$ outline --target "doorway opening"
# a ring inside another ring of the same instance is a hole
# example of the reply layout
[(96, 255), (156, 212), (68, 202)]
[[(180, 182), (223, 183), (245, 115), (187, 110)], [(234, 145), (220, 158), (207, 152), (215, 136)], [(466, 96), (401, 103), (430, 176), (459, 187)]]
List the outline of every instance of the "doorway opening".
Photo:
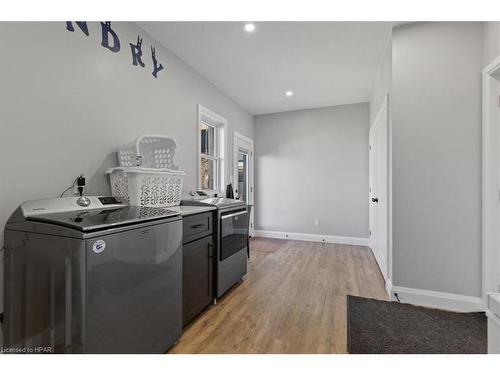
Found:
[(253, 140), (236, 132), (234, 134), (234, 171), (233, 178), (235, 198), (246, 202), (250, 209), (249, 226), (249, 234), (252, 238), (254, 234), (254, 188), (253, 184), (254, 154), (254, 144)]

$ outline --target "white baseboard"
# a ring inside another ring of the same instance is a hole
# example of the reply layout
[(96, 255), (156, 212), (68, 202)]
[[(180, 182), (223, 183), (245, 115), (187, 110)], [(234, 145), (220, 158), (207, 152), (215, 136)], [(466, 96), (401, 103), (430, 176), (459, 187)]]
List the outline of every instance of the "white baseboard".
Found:
[(286, 232), (275, 231), (259, 230), (254, 230), (255, 237), (260, 237), (273, 238), (294, 240), (316, 242), (339, 244), (343, 244), (361, 246), (368, 246), (368, 238), (352, 237), (338, 236), (315, 234), (298, 233)]
[(485, 309), (482, 298), (478, 297), (447, 293), (427, 290), (409, 288), (396, 286), (392, 286), (391, 291), (391, 299), (396, 300), (394, 293), (398, 295), (400, 302), (428, 307), (461, 312), (468, 312), (485, 311)]
[(486, 315), (488, 319), (487, 337), (488, 345), (488, 354), (500, 354), (500, 320), (499, 316), (495, 314), (495, 313), (488, 309), (486, 312)]

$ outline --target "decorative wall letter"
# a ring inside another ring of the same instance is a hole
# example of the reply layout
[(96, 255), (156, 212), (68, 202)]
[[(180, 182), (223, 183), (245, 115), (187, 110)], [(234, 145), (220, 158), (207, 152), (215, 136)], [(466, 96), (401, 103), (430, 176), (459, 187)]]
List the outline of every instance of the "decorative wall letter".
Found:
[(146, 65), (142, 62), (141, 58), (142, 56), (142, 40), (139, 35), (138, 37), (136, 46), (135, 44), (129, 43), (131, 50), (133, 62), (133, 65), (136, 66), (139, 64), (142, 68)]
[[(111, 22), (107, 21), (108, 22), (100, 22), (102, 33), (102, 38), (101, 45), (106, 48), (115, 53), (119, 52), (121, 48), (120, 41), (118, 35), (111, 27)], [(139, 34), (136, 43), (137, 44), (129, 43), (131, 49), (132, 59), (132, 64), (135, 66), (139, 65), (144, 68), (146, 64), (142, 61), (143, 53), (142, 46), (143, 40)], [(89, 36), (89, 29), (86, 21), (76, 21), (72, 22), (68, 21), (66, 24), (66, 29), (71, 32), (75, 32), (74, 22), (82, 32), (87, 36)], [(151, 46), (151, 53), (153, 69), (152, 74), (157, 79), (157, 74), (164, 69), (164, 66), (158, 61), (155, 47)]]
[[(77, 25), (86, 36), (89, 36), (88, 25), (87, 27), (87, 22), (77, 21), (76, 22)], [(73, 26), (72, 22), (66, 22), (66, 27), (68, 31), (74, 32), (75, 30)]]
[(156, 79), (157, 77), (157, 73), (163, 69), (163, 65), (160, 63), (159, 65), (156, 57), (156, 55), (155, 48), (151, 46), (152, 58), (153, 62), (153, 66), (154, 70), (153, 70), (152, 74)]
[[(111, 22), (104, 22), (106, 23), (101, 22), (102, 32), (102, 41), (101, 45), (111, 51), (116, 53), (120, 51), (120, 42), (118, 37), (116, 33), (111, 28)], [(109, 34), (112, 36), (113, 40), (113, 46), (112, 48), (109, 44), (108, 36)]]

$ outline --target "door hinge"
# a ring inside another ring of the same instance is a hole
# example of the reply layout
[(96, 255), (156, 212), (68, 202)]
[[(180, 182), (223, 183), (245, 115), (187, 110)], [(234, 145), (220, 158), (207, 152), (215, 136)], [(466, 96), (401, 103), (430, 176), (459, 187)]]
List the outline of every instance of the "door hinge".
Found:
[(253, 230), (253, 223), (250, 223), (250, 226)]
[(371, 236), (372, 235), (372, 231), (370, 229), (369, 231), (369, 235)]
[(253, 187), (250, 187), (250, 192), (253, 192)]
[(498, 104), (500, 108), (500, 95), (498, 98)]
[(373, 149), (372, 148), (372, 147), (373, 146), (369, 145), (369, 150)]

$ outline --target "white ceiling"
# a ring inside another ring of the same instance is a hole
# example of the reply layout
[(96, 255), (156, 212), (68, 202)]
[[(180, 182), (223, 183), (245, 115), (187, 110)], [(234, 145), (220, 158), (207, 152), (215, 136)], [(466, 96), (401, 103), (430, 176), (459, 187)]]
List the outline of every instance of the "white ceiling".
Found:
[[(221, 90), (253, 114), (269, 113), (369, 101), (374, 83), (393, 24), (389, 22), (255, 22), (256, 30), (252, 33), (244, 32), (244, 22), (139, 22), (138, 24), (178, 56), (207, 78)], [(295, 92), (291, 98), (284, 95), (287, 89)]]

